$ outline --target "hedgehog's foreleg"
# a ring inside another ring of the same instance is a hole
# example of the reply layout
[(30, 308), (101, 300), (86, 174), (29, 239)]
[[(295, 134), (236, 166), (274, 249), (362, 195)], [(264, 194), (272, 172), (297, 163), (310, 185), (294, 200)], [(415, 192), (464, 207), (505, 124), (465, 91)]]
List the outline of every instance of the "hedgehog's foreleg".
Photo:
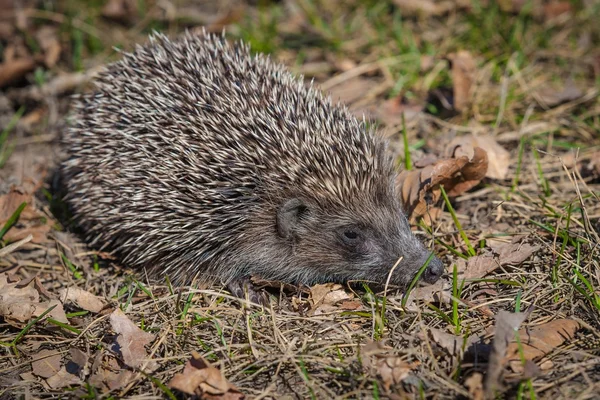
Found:
[(264, 291), (259, 289), (251, 282), (249, 277), (244, 277), (231, 280), (226, 285), (231, 294), (237, 298), (244, 299), (250, 302), (265, 306), (269, 306), (269, 295)]

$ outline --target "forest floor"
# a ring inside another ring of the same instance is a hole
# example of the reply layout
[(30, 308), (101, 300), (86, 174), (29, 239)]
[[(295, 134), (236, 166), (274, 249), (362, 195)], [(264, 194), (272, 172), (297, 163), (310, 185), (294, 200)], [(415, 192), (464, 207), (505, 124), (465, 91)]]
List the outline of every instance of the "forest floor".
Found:
[[(476, 398), (599, 398), (600, 381), (600, 3), (592, 0), (568, 1), (293, 0), (268, 2), (177, 0), (0, 1), (0, 255), (0, 398), (183, 398), (192, 393), (206, 399), (271, 398)], [(271, 295), (267, 308), (233, 298), (222, 285), (173, 287), (167, 279), (155, 281), (121, 263), (108, 252), (87, 247), (62, 198), (57, 166), (63, 154), (59, 145), (73, 93), (91, 90), (90, 81), (102, 65), (119, 58), (117, 49), (131, 50), (154, 30), (175, 36), (186, 29), (202, 28), (250, 43), (254, 52), (266, 52), (347, 105), (360, 118), (365, 115), (379, 125), (404, 170), (397, 185), (416, 232), (439, 256), (447, 267), (443, 280), (433, 285), (416, 285), (407, 291), (373, 292), (370, 287), (331, 284), (303, 287), (256, 281)]]

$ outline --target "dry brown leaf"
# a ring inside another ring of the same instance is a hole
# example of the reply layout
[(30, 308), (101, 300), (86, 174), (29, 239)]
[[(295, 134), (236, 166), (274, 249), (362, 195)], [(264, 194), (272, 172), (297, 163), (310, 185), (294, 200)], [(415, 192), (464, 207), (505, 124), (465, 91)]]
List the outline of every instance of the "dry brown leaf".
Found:
[(23, 58), (7, 59), (2, 63), (0, 63), (0, 88), (7, 86), (7, 85), (24, 77), (28, 73), (34, 70), (37, 63), (31, 56), (27, 58)]
[[(466, 135), (455, 138), (447, 147), (446, 156), (458, 158), (462, 156), (467, 156), (470, 160), (474, 158), (477, 148), (483, 149), (487, 156), (487, 171), (482, 171), (485, 176), (494, 179), (505, 179), (508, 173), (510, 162), (510, 153), (496, 142), (494, 137), (490, 135)], [(483, 179), (482, 175), (479, 180)]]
[(363, 367), (372, 375), (376, 375), (380, 376), (385, 390), (389, 391), (392, 386), (398, 384), (409, 376), (411, 370), (419, 365), (416, 363), (409, 363), (393, 353), (393, 349), (386, 346), (379, 342), (370, 342), (361, 347), (361, 358)]
[(43, 349), (37, 353), (34, 357), (34, 361), (32, 361), (32, 371), (34, 374), (43, 378), (49, 378), (57, 374), (60, 369), (61, 365), (61, 354), (55, 350)]
[(482, 278), (499, 267), (509, 265), (517, 265), (525, 261), (541, 248), (539, 246), (535, 246), (525, 243), (510, 243), (495, 247), (491, 253), (476, 256), (472, 257), (467, 260), (458, 260), (457, 265), (461, 278), (469, 280)]
[(77, 376), (69, 372), (66, 367), (62, 367), (56, 374), (46, 380), (46, 381), (51, 388), (56, 389), (72, 386), (76, 386), (83, 385), (84, 382)]
[(243, 399), (245, 396), (234, 386), (228, 382), (219, 369), (213, 367), (202, 357), (198, 353), (194, 351), (191, 358), (187, 362), (182, 372), (175, 375), (171, 380), (168, 385), (170, 387), (191, 395), (196, 395), (201, 398), (222, 399), (232, 400), (237, 399)]
[(314, 307), (324, 304), (335, 304), (341, 301), (348, 300), (352, 297), (347, 293), (345, 292), (342, 285), (333, 283), (327, 283), (325, 284), (319, 284), (315, 285), (310, 288), (310, 295), (309, 300), (313, 308)]
[(448, 58), (451, 62), (451, 70), (453, 86), (454, 109), (460, 112), (464, 111), (466, 109), (470, 102), (471, 87), (475, 78), (476, 64), (474, 59), (470, 52), (463, 50), (448, 55)]
[(575, 100), (583, 96), (584, 94), (582, 90), (577, 87), (572, 79), (568, 79), (562, 88), (545, 87), (537, 93), (540, 100), (545, 106), (550, 107), (554, 107), (563, 103)]
[(13, 213), (17, 210), (21, 203), (26, 202), (27, 204), (19, 216), (19, 220), (20, 224), (13, 226), (5, 235), (3, 239), (8, 242), (14, 242), (23, 239), (32, 234), (32, 242), (38, 244), (48, 242), (48, 234), (51, 230), (51, 225), (54, 221), (35, 209), (32, 205), (33, 197), (26, 189), (20, 188), (11, 188), (11, 191), (4, 195), (0, 196), (0, 227), (13, 215)]
[(345, 300), (347, 301), (342, 301), (339, 305), (339, 309), (344, 310), (350, 310), (348, 311), (358, 310), (364, 308), (364, 307), (363, 303), (359, 300)]
[(438, 345), (447, 350), (450, 355), (458, 356), (463, 353), (463, 349), (466, 350), (473, 344), (480, 340), (479, 336), (473, 335), (466, 338), (465, 337), (451, 334), (440, 329), (429, 327), (427, 329), (432, 338)]
[(566, 1), (552, 1), (543, 5), (543, 13), (545, 20), (549, 20), (554, 19), (564, 14), (570, 13), (572, 8), (570, 2)]
[(132, 23), (137, 18), (138, 12), (138, 4), (136, 0), (108, 0), (104, 7), (102, 9), (102, 16), (109, 19), (123, 23)]
[(50, 308), (56, 306), (43, 319), (50, 317), (64, 323), (68, 323), (62, 304), (56, 300), (52, 300), (41, 302), (39, 292), (35, 287), (37, 279), (32, 279), (16, 282), (12, 281), (5, 272), (0, 275), (0, 313), (4, 318), (5, 322), (17, 328), (23, 328), (28, 321), (34, 317), (38, 317)]
[(89, 358), (88, 354), (75, 347), (71, 347), (69, 351), (70, 355), (70, 358), (67, 363), (66, 366), (69, 372), (73, 374), (82, 378), (87, 375), (88, 371), (87, 365)]
[(451, 298), (451, 286), (449, 282), (444, 280), (440, 280), (434, 284), (420, 286), (412, 290), (410, 293), (406, 303), (406, 309), (410, 311), (418, 311), (422, 310), (421, 306), (416, 303), (418, 301), (428, 303), (448, 303)]
[(476, 148), (471, 159), (466, 155), (458, 158), (441, 159), (437, 161), (429, 160), (429, 164), (425, 163), (415, 163), (415, 169), (409, 171), (403, 170), (399, 175), (396, 182), (397, 189), (400, 194), (404, 209), (412, 222), (417, 221), (419, 217), (435, 220), (441, 211), (436, 205), (441, 196), (439, 186), (443, 185), (449, 195), (456, 196), (478, 184), (487, 170), (487, 157), (485, 151)]
[(92, 367), (92, 374), (88, 380), (91, 385), (98, 388), (103, 388), (102, 392), (116, 390), (121, 388), (130, 383), (134, 375), (133, 372), (122, 368), (118, 361), (112, 357), (105, 357), (100, 351), (97, 355)]
[(415, 118), (424, 108), (424, 101), (408, 101), (402, 96), (397, 96), (387, 100), (377, 107), (374, 111), (376, 118), (387, 126), (394, 126), (402, 123), (402, 118), (404, 114), (405, 121), (409, 121)]
[(61, 46), (57, 36), (57, 29), (51, 26), (45, 25), (40, 28), (36, 33), (36, 38), (44, 54), (44, 63), (48, 68), (52, 68), (60, 58)]
[(506, 361), (505, 356), (509, 344), (514, 338), (515, 334), (525, 319), (527, 319), (533, 309), (531, 307), (528, 311), (521, 313), (513, 313), (502, 310), (496, 315), (495, 324), (495, 333), (492, 350), (490, 356), (485, 382), (485, 392), (487, 398), (495, 398), (496, 391), (502, 389), (501, 378)]
[(510, 343), (506, 352), (506, 357), (512, 370), (516, 372), (524, 372), (524, 367), (521, 361), (521, 356), (526, 360), (534, 361), (539, 359), (549, 353), (557, 347), (561, 345), (566, 341), (573, 339), (576, 331), (580, 328), (580, 324), (576, 321), (568, 319), (557, 319), (550, 322), (529, 328), (524, 328), (519, 330), (519, 336), (521, 345), (522, 353), (519, 349), (519, 344), (515, 342)]
[(0, 196), (0, 225), (4, 225), (13, 214), (17, 210), (21, 203), (26, 202), (28, 205), (24, 208), (19, 217), (20, 220), (28, 220), (40, 217), (38, 212), (32, 208), (30, 204), (32, 201), (32, 195), (21, 191), (15, 188), (14, 188), (6, 194)]
[(65, 288), (59, 291), (60, 295), (60, 298), (63, 303), (69, 302), (73, 303), (80, 308), (89, 311), (96, 313), (100, 312), (104, 308), (106, 301), (100, 297), (96, 296), (89, 292), (77, 287), (72, 287), (68, 288)]
[(6, 234), (3, 239), (9, 242), (13, 242), (21, 240), (32, 234), (32, 243), (41, 244), (49, 242), (48, 234), (50, 233), (52, 228), (46, 223), (41, 222), (43, 224), (29, 225), (22, 227), (12, 227)]
[[(129, 366), (135, 368), (140, 368), (149, 357), (146, 351), (145, 346), (152, 342), (155, 336), (138, 328), (118, 307), (110, 316), (110, 321), (112, 329), (118, 334), (117, 341), (124, 363)], [(149, 362), (148, 368), (152, 368), (154, 364)]]

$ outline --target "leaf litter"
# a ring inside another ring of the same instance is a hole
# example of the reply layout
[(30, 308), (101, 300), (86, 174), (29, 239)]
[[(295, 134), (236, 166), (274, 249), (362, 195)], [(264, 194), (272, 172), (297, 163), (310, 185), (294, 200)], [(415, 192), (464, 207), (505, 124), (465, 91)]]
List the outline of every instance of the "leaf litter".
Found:
[[(154, 282), (137, 283), (109, 254), (86, 248), (75, 234), (57, 231), (64, 222), (49, 211), (61, 205), (48, 180), (55, 165), (56, 138), (69, 103), (66, 94), (83, 89), (99, 67), (73, 72), (71, 42), (58, 23), (38, 17), (32, 25), (33, 8), (0, 22), (0, 39), (5, 47), (0, 69), (1, 100), (0, 121), (9, 121), (22, 104), (28, 107), (8, 140), (14, 149), (0, 174), (0, 213), (4, 225), (23, 201), (27, 204), (16, 223), (6, 232), (0, 253), (0, 314), (4, 324), (0, 333), (4, 351), (0, 369), (16, 379), (10, 382), (0, 375), (0, 388), (19, 393), (24, 387), (55, 394), (70, 388), (76, 397), (85, 395), (88, 384), (99, 393), (121, 397), (144, 394), (160, 397), (166, 393), (155, 382), (182, 384), (182, 392), (211, 398), (278, 397), (294, 392), (300, 397), (332, 398), (349, 393), (369, 399), (377, 390), (383, 396), (413, 396), (422, 389), (428, 396), (485, 398), (485, 393), (513, 393), (519, 382), (530, 379), (540, 398), (557, 398), (559, 392), (590, 390), (598, 355), (593, 346), (600, 325), (594, 306), (598, 252), (583, 227), (600, 230), (597, 196), (600, 173), (597, 142), (597, 98), (592, 89), (600, 56), (589, 33), (586, 56), (570, 58), (570, 70), (557, 69), (553, 55), (568, 56), (565, 46), (541, 50), (527, 47), (535, 41), (523, 39), (525, 53), (536, 54), (537, 66), (503, 70), (502, 60), (461, 43), (442, 44), (456, 37), (438, 16), (451, 16), (465, 25), (463, 15), (482, 15), (465, 2), (392, 2), (416, 17), (402, 21), (416, 36), (416, 46), (434, 39), (437, 54), (416, 54), (416, 82), (399, 81), (397, 73), (409, 61), (388, 61), (400, 52), (392, 39), (375, 48), (365, 45), (377, 31), (361, 13), (348, 14), (361, 29), (352, 42), (341, 41), (341, 58), (309, 42), (331, 38), (336, 29), (323, 34), (310, 11), (302, 8), (276, 18), (290, 18), (286, 34), (309, 38), (301, 58), (295, 48), (285, 48), (288, 66), (305, 56), (304, 66), (321, 82), (339, 81), (328, 89), (361, 117), (363, 110), (382, 124), (393, 144), (405, 128), (414, 162), (396, 185), (414, 224), (424, 221), (431, 233), (415, 227), (423, 237), (432, 238), (451, 275), (456, 264), (458, 295), (448, 277), (434, 285), (418, 285), (406, 296), (395, 288), (384, 293), (365, 294), (360, 286), (329, 284), (297, 289), (291, 285), (265, 285), (265, 290), (278, 293), (267, 310), (240, 305), (219, 288), (174, 288)], [(507, 19), (530, 14), (550, 36), (554, 29), (581, 27), (568, 18), (585, 18), (568, 2), (535, 3), (531, 10), (523, 8), (524, 2), (508, 1), (499, 6)], [(137, 32), (126, 27), (132, 23), (148, 24), (148, 20), (139, 20), (135, 2), (114, 1), (97, 29), (107, 34), (100, 41), (111, 45)], [(465, 245), (440, 197), (443, 184), (467, 235), (476, 246), (476, 256), (460, 257)], [(249, 6), (233, 13), (226, 0), (205, 14), (221, 16), (211, 29), (244, 20), (256, 10)], [(166, 24), (191, 23), (180, 18), (194, 14), (165, 3), (147, 13)], [(510, 313), (520, 295), (522, 304), (537, 305), (530, 315)], [(486, 75), (490, 60), (506, 75), (502, 84)], [(318, 12), (323, 21), (345, 8), (334, 2)], [(565, 176), (564, 166), (582, 176), (575, 182), (584, 192), (578, 200), (571, 178)], [(431, 112), (430, 98), (447, 103), (449, 114)], [(552, 194), (541, 196), (539, 182), (548, 179)], [(92, 40), (78, 16), (71, 22)], [(570, 142), (585, 144), (579, 151), (561, 148)], [(522, 165), (516, 166), (520, 141), (524, 147)], [(509, 94), (498, 119), (502, 90)], [(78, 268), (79, 279), (65, 265), (67, 260)], [(566, 42), (566, 36), (554, 35), (553, 44)], [(289, 38), (273, 34), (275, 45)], [(54, 305), (52, 312), (36, 322), (37, 317)], [(536, 158), (529, 149), (545, 149)], [(402, 145), (394, 148), (403, 159)]]

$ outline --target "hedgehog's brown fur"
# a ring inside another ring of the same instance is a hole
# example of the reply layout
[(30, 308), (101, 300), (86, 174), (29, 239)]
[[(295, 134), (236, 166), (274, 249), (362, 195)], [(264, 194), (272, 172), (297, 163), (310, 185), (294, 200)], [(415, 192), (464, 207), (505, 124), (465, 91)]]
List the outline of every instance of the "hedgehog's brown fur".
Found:
[[(358, 280), (385, 282), (392, 266), (402, 257), (389, 282), (402, 285), (409, 282), (430, 254), (413, 235), (394, 192), (395, 171), (384, 141), (341, 105), (334, 105), (318, 91), (264, 56), (251, 56), (247, 45), (229, 44), (220, 36), (188, 33), (173, 42), (156, 33), (147, 45), (109, 66), (96, 81), (96, 92), (78, 96), (71, 126), (64, 138), (69, 157), (63, 165), (69, 205), (94, 244), (114, 250), (126, 264), (151, 269), (181, 281), (199, 273), (227, 281), (243, 279), (251, 275), (295, 283)], [(435, 257), (425, 273), (427, 281), (434, 281), (444, 269)]]

